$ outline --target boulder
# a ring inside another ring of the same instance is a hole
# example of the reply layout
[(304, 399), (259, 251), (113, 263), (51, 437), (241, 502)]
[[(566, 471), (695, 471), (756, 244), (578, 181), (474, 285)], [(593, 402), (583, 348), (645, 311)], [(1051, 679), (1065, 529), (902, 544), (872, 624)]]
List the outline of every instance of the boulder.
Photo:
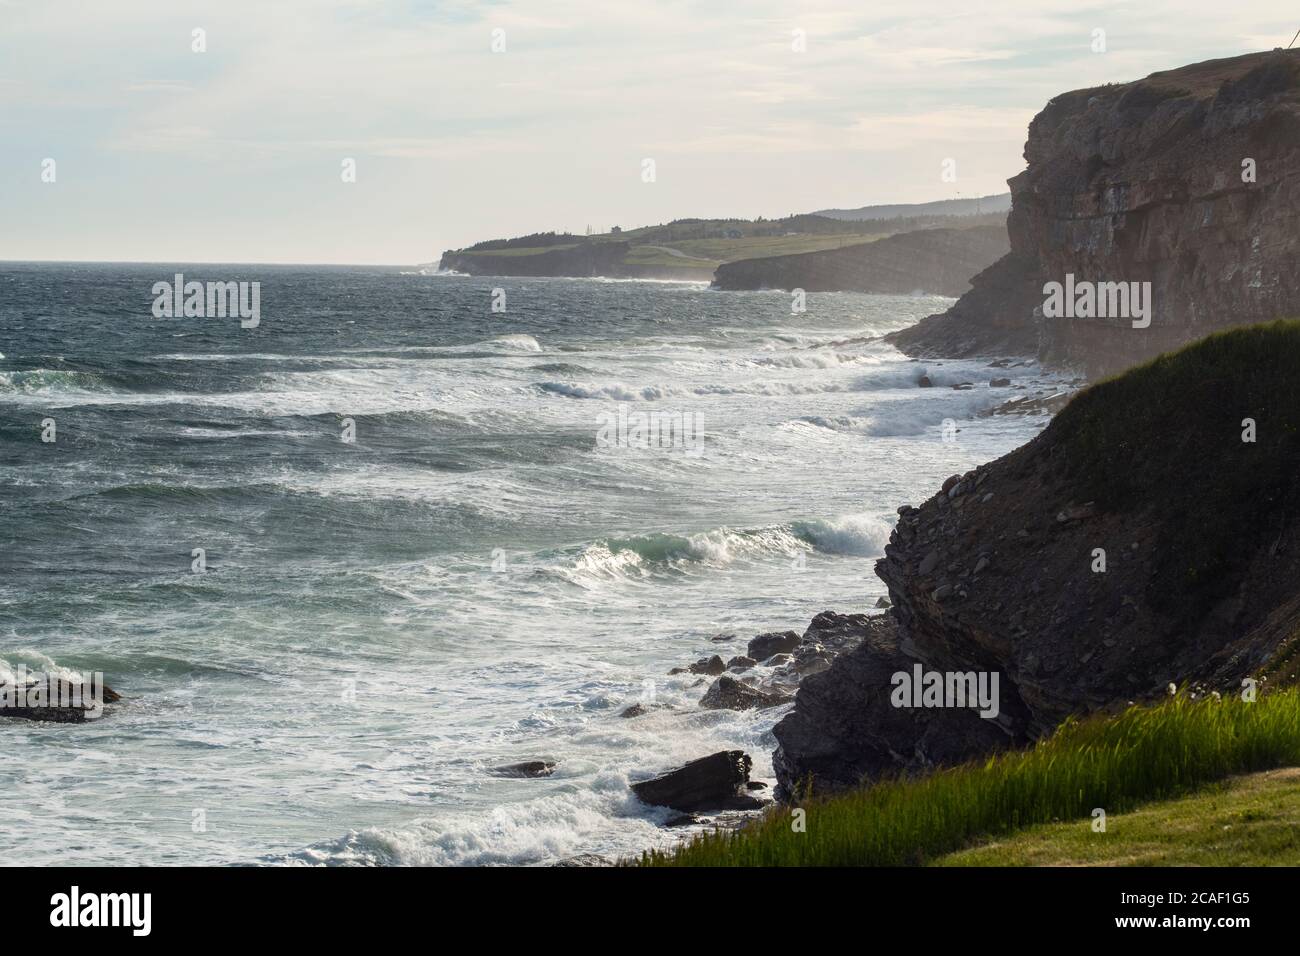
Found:
[(738, 710), (761, 709), (777, 706), (789, 702), (790, 696), (776, 692), (766, 692), (742, 683), (731, 677), (722, 675), (712, 684), (700, 701), (700, 706), (706, 709), (723, 709)]
[(651, 805), (668, 807), (686, 813), (708, 810), (739, 809), (759, 809), (764, 803), (748, 794), (747, 787), (753, 760), (741, 750), (719, 751), (688, 763), (682, 767), (646, 781), (632, 784), (631, 789), (640, 800)]
[(689, 672), (694, 674), (717, 675), (723, 673), (726, 669), (726, 665), (721, 657), (717, 655), (710, 657), (701, 659), (688, 667)]
[[(24, 681), (20, 687), (0, 683), (0, 716), (46, 722), (79, 723), (95, 719), (103, 713), (96, 714), (100, 704), (106, 705), (120, 701), (121, 695), (105, 684), (78, 683), (62, 678), (52, 679), (41, 674), (34, 680)], [(93, 699), (97, 691), (100, 699), (98, 703)]]
[(776, 654), (790, 652), (799, 646), (801, 639), (800, 635), (794, 631), (771, 632), (758, 635), (748, 643), (747, 656), (757, 661), (764, 661)]

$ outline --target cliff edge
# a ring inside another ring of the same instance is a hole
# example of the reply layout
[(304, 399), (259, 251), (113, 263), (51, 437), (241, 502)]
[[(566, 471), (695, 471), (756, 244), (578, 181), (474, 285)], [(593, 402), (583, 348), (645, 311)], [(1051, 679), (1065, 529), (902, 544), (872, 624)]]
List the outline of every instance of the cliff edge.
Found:
[[(1007, 222), (1011, 253), (973, 280), (973, 289), (948, 311), (893, 335), (890, 340), (908, 354), (965, 356), (1033, 351), (1048, 364), (1078, 367), (1093, 376), (1106, 375), (1224, 328), (1300, 314), (1300, 175), (1300, 50), (1276, 50), (1195, 64), (1127, 83), (1074, 91), (1054, 98), (1031, 122), (1024, 153), (1029, 168), (1009, 181), (1013, 205)], [(1068, 279), (1093, 283), (1150, 283), (1150, 325), (1135, 328), (1133, 315), (1043, 317), (1044, 284)]]
[[(1300, 663), (1300, 398), (1300, 322), (1278, 322), (1220, 333), (1080, 392), (1034, 441), (989, 464), (950, 479), (920, 507), (905, 506), (876, 572), (887, 585), (893, 607), (860, 645), (800, 685), (794, 709), (776, 726), (778, 792), (787, 798), (812, 777), (815, 792), (856, 785), (861, 780), (959, 762), (1037, 739), (1071, 715), (1114, 709), (1166, 693), (1169, 684), (1191, 685), (1201, 693), (1240, 693), (1243, 679), (1293, 683)], [(996, 675), (995, 714), (984, 716), (970, 706), (898, 706), (891, 698), (895, 675), (926, 672)]]

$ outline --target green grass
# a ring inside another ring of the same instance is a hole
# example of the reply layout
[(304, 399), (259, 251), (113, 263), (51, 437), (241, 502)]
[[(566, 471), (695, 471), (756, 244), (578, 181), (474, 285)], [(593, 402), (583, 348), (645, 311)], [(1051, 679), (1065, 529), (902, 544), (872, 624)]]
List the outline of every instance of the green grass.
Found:
[(1129, 813), (1108, 815), (1104, 832), (1093, 831), (1091, 820), (1036, 826), (1004, 839), (939, 858), (933, 866), (1300, 866), (1300, 769), (1289, 768), (1234, 778), (1178, 800), (1153, 803)]
[[(1152, 550), (1160, 556), (1148, 592), (1153, 603), (1181, 626), (1196, 626), (1215, 603), (1236, 590), (1249, 562), (1277, 538), (1282, 519), (1300, 506), (1300, 321), (1279, 321), (1218, 333), (1082, 391), (1059, 413), (1042, 437), (1051, 454), (1080, 490), (1081, 500), (1094, 499), (1105, 512), (1144, 515), (1160, 532)], [(1256, 422), (1256, 442), (1242, 441), (1243, 421), (1248, 418)]]
[(640, 861), (648, 865), (717, 866), (882, 866), (920, 864), (970, 845), (975, 840), (1006, 834), (1034, 824), (1089, 818), (1094, 807), (1104, 808), (1108, 814), (1123, 813), (1146, 801), (1172, 797), (1232, 775), (1300, 764), (1300, 691), (1290, 689), (1263, 695), (1253, 704), (1236, 699), (1191, 701), (1183, 694), (1154, 706), (1134, 706), (1115, 716), (1068, 722), (1032, 749), (1000, 755), (984, 763), (944, 770), (922, 778), (885, 781), (854, 792), (800, 803), (806, 814), (804, 832), (796, 831), (792, 808), (779, 808), (738, 831), (703, 834), (674, 852), (647, 852)]

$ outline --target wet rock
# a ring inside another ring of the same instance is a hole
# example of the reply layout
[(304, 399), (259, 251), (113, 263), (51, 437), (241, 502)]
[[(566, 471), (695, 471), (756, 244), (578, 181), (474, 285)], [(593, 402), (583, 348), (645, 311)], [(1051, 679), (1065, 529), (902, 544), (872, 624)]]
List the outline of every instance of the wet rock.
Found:
[(766, 692), (747, 685), (724, 674), (713, 683), (700, 701), (700, 706), (706, 709), (723, 709), (738, 710), (763, 709), (787, 703), (791, 698), (786, 695), (774, 692)]
[(727, 663), (727, 669), (731, 671), (742, 671), (750, 669), (757, 665), (757, 661), (750, 657), (741, 655), (731, 658)]
[(1002, 388), (1010, 386), (1011, 382), (1010, 378), (992, 378), (989, 383), (990, 387), (995, 388)]
[(43, 722), (78, 723), (97, 719), (105, 713), (100, 706), (118, 702), (122, 697), (110, 687), (95, 682), (79, 683), (62, 678), (51, 679), (43, 675), (37, 679), (26, 681), (20, 686), (0, 683), (0, 717), (17, 718)]
[(633, 784), (631, 788), (638, 798), (649, 805), (666, 806), (687, 813), (710, 810), (735, 809), (759, 809), (764, 803), (748, 794), (747, 787), (753, 760), (739, 749), (719, 752), (690, 762), (682, 767), (649, 780)]
[(933, 387), (934, 384), (928, 375), (922, 375), (918, 380), (917, 384), (920, 387), (926, 388)]
[(611, 867), (616, 865), (614, 861), (593, 853), (584, 853), (555, 862), (552, 866), (559, 867)]
[(888, 597), (880, 596), (874, 606), (877, 608), (888, 608), (892, 605)]
[(701, 674), (715, 676), (722, 673), (726, 670), (726, 664), (720, 656), (714, 655), (713, 657), (701, 659), (688, 667), (689, 672), (695, 674)]
[(790, 652), (800, 645), (801, 636), (793, 630), (783, 632), (771, 632), (758, 635), (748, 643), (747, 656), (757, 661), (764, 661), (776, 654)]
[(648, 711), (645, 705), (640, 703), (636, 703), (625, 708), (619, 715), (622, 718), (634, 718), (644, 716)]
[(491, 768), (488, 772), (493, 776), (512, 778), (536, 778), (549, 776), (554, 772), (556, 765), (553, 761), (536, 760), (534, 761), (527, 761)]

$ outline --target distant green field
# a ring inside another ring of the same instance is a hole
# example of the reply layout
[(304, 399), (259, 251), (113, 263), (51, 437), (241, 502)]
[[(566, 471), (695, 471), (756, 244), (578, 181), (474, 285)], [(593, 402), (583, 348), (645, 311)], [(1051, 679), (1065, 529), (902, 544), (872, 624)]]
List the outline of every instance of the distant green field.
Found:
[[(751, 236), (731, 239), (723, 238), (690, 239), (643, 243), (634, 242), (624, 260), (628, 265), (665, 267), (697, 270), (709, 276), (721, 264), (741, 259), (786, 255), (817, 251), (870, 242), (882, 236), (799, 234), (801, 235)], [(533, 246), (475, 251), (467, 253), (477, 258), (504, 257), (515, 258), (577, 248), (578, 242), (544, 246)], [(670, 249), (682, 254), (676, 256)]]
[(545, 246), (533, 246), (483, 250), (466, 252), (466, 255), (476, 257), (518, 257), (536, 255), (548, 252), (576, 248), (579, 243), (568, 243)]

